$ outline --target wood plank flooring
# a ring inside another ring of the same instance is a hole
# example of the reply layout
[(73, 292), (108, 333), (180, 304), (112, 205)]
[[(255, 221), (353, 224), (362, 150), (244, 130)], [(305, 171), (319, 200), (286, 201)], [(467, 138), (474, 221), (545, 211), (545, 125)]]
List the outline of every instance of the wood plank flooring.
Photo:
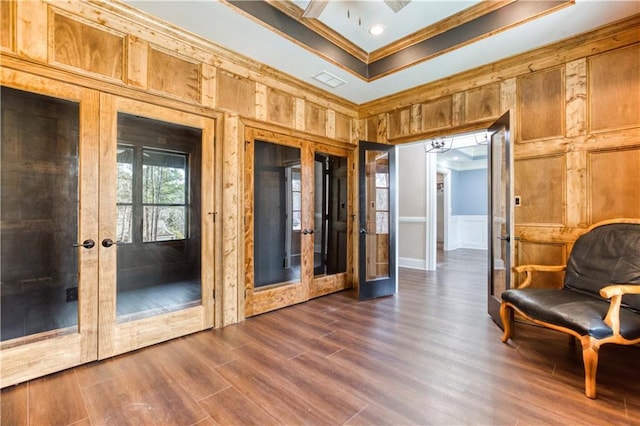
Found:
[(508, 345), (500, 342), (501, 331), (486, 314), (485, 251), (458, 250), (441, 255), (437, 271), (431, 272), (403, 269), (399, 275), (399, 295), (359, 303), (350, 292), (339, 293), (259, 316), (233, 326), (198, 333), (104, 361), (85, 365), (3, 390), (1, 425), (267, 425), (271, 424), (356, 425), (488, 425), (593, 424), (640, 425), (640, 348), (608, 346), (601, 349), (597, 401), (583, 395), (583, 371), (580, 349), (566, 335), (518, 323), (515, 338)]

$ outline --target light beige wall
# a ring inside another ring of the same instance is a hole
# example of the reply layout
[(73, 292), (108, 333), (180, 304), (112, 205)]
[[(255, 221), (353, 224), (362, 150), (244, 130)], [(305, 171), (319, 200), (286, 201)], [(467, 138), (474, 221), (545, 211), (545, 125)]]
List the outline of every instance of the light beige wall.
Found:
[(427, 180), (425, 151), (423, 144), (414, 144), (400, 147), (398, 151), (398, 182), (399, 212), (398, 253), (400, 266), (425, 267), (426, 263), (426, 247), (427, 225), (429, 218), (427, 218), (427, 192), (426, 188)]

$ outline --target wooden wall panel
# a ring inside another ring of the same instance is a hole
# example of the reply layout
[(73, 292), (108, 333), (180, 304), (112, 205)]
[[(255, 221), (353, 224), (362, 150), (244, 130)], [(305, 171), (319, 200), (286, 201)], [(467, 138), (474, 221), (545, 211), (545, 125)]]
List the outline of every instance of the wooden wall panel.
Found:
[(566, 91), (565, 95), (566, 109), (566, 136), (569, 137), (584, 135), (587, 130), (587, 108), (586, 104), (587, 100), (587, 70), (586, 59), (582, 58), (566, 64)]
[(442, 129), (450, 127), (452, 123), (452, 99), (449, 95), (442, 98), (423, 104), (422, 119), (423, 117), (422, 126), (423, 131)]
[(393, 112), (388, 115), (388, 128), (389, 130), (388, 137), (392, 138), (409, 135), (411, 131), (411, 116), (410, 118), (411, 108), (407, 108), (399, 110)]
[(339, 113), (335, 113), (335, 138), (339, 140), (347, 142), (351, 140), (352, 120), (348, 116)]
[(565, 188), (565, 161), (564, 156), (550, 156), (537, 158), (521, 159), (514, 162), (514, 194), (521, 197), (521, 205), (515, 207), (515, 221), (519, 224), (564, 224)]
[(599, 151), (591, 152), (589, 157), (591, 222), (618, 217), (640, 217), (640, 148), (614, 151)]
[[(521, 241), (518, 245), (518, 259), (517, 263), (522, 265), (526, 264), (549, 265), (566, 265), (567, 253), (566, 245), (562, 243), (554, 243), (527, 241)], [(562, 286), (564, 277), (564, 273), (537, 273), (533, 275), (531, 288), (557, 288)], [(517, 277), (517, 282), (520, 283), (524, 278), (524, 273)]]
[(465, 95), (465, 122), (469, 123), (499, 117), (500, 113), (500, 86), (498, 82), (494, 84), (483, 86), (476, 89), (468, 90)]
[(52, 47), (53, 61), (86, 71), (121, 80), (123, 79), (123, 69), (125, 37), (92, 26), (71, 18), (55, 13), (53, 18), (54, 22), (53, 33), (54, 43)]
[(3, 29), (0, 32), (0, 46), (7, 49), (12, 50), (14, 46), (13, 39), (15, 32), (15, 2), (13, 1), (4, 0), (0, 2), (0, 27)]
[(309, 102), (304, 102), (304, 129), (309, 132), (320, 135), (326, 135), (327, 127), (327, 113), (326, 109), (314, 104)]
[(267, 90), (267, 121), (285, 125), (289, 127), (293, 127), (295, 114), (294, 113), (295, 100), (294, 100), (293, 96), (278, 90), (268, 87)]
[(364, 140), (372, 142), (383, 142), (378, 139), (378, 133), (379, 121), (379, 116), (373, 116), (367, 118), (365, 123), (365, 127), (363, 137)]
[(193, 101), (200, 102), (200, 66), (199, 64), (161, 51), (151, 47), (148, 52), (148, 80), (149, 88), (155, 90)]
[(636, 45), (632, 47), (618, 50), (593, 57), (589, 61), (590, 109), (590, 115), (591, 131), (597, 131), (608, 129), (615, 129), (640, 125), (640, 46)]
[(218, 69), (216, 92), (217, 99), (216, 104), (219, 108), (235, 111), (240, 115), (244, 117), (254, 117), (254, 98), (255, 84), (250, 80)]
[(565, 111), (565, 99), (563, 78), (564, 78), (563, 68), (554, 68), (525, 75), (518, 78), (517, 83), (519, 115), (519, 123), (521, 142), (560, 136), (564, 134), (563, 128)]
[(132, 36), (127, 36), (127, 83), (131, 85), (145, 89), (148, 87), (148, 82), (147, 78), (148, 74), (147, 70), (148, 66), (148, 53), (149, 47), (148, 42)]

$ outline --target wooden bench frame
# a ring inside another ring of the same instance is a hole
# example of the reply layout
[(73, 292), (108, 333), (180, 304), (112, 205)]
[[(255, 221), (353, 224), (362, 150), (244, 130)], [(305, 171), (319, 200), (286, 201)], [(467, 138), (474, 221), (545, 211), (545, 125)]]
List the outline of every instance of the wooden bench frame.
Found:
[[(640, 294), (640, 284), (613, 284), (602, 287), (599, 294), (605, 299), (610, 299), (610, 305), (604, 321), (613, 331), (613, 335), (600, 339), (587, 335), (582, 335), (571, 329), (551, 323), (546, 322), (530, 317), (508, 302), (502, 301), (500, 309), (500, 315), (504, 330), (502, 341), (506, 343), (511, 337), (514, 329), (514, 311), (533, 323), (571, 335), (580, 341), (582, 348), (585, 377), (585, 395), (590, 398), (596, 398), (596, 377), (599, 347), (605, 344), (633, 345), (640, 343), (640, 338), (629, 340), (620, 335), (620, 313), (622, 298), (624, 294)], [(534, 272), (562, 272), (566, 271), (566, 265), (551, 266), (545, 265), (520, 265), (513, 268), (515, 273), (525, 273), (525, 280), (517, 287), (518, 289), (527, 288), (531, 284)], [(602, 225), (618, 223), (635, 223), (640, 224), (640, 219), (625, 219), (615, 219), (599, 222), (588, 228), (582, 235)]]

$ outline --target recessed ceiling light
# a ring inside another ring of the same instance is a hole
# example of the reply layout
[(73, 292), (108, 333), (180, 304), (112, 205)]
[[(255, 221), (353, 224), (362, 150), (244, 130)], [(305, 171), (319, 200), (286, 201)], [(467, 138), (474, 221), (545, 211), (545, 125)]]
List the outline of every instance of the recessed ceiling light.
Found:
[(369, 27), (368, 31), (370, 35), (375, 36), (381, 35), (385, 31), (385, 27), (383, 25), (377, 24)]

